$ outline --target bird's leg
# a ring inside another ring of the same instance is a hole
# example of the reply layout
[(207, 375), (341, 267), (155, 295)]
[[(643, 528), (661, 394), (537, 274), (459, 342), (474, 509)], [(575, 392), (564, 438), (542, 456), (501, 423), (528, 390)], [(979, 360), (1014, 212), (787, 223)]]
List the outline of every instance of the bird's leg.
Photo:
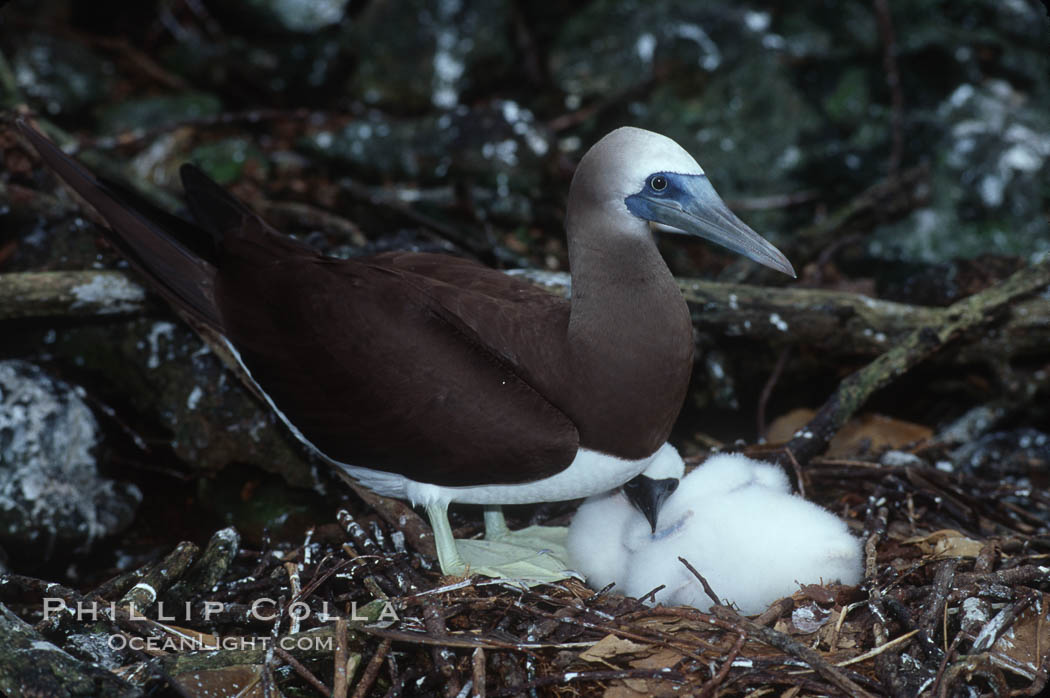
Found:
[(498, 505), (485, 505), (484, 510), (485, 540), (497, 540), (505, 537), (509, 532), (501, 507)]
[(534, 526), (518, 531), (508, 531), (501, 509), (495, 506), (485, 507), (486, 537), (482, 540), (476, 539), (454, 540), (447, 515), (447, 504), (433, 503), (425, 506), (432, 527), (439, 563), (443, 574), (460, 577), (473, 574), (514, 581), (520, 584), (530, 585), (554, 581), (580, 575), (568, 570), (565, 561), (568, 557), (566, 549), (567, 528)]
[(431, 503), (426, 505), (426, 510), (433, 531), (438, 560), (443, 574), (447, 575), (464, 576), (468, 573), (468, 569), (461, 556), (454, 540), (447, 513), (447, 504)]

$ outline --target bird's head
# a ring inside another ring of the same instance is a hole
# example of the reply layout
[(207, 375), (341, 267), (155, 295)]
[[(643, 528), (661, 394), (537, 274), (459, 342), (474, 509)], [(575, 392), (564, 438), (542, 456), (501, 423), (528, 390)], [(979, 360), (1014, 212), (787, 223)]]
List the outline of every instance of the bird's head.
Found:
[(648, 521), (652, 532), (656, 531), (660, 509), (677, 488), (684, 473), (684, 462), (676, 449), (668, 443), (662, 446), (652, 457), (645, 471), (623, 485), (623, 492), (627, 499)]
[(783, 254), (734, 215), (715, 191), (699, 164), (685, 149), (669, 138), (643, 129), (622, 127), (606, 135), (585, 154), (576, 171), (570, 191), (567, 224), (571, 231), (576, 220), (600, 210), (605, 216), (615, 216), (617, 229), (646, 234), (654, 227), (706, 239), (773, 269), (795, 276), (793, 267)]

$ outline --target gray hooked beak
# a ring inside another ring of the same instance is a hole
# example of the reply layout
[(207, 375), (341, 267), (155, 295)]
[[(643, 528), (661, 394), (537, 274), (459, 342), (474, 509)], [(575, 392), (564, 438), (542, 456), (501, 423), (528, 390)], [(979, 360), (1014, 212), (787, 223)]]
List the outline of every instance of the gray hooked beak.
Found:
[(715, 191), (705, 175), (686, 175), (674, 173), (657, 173), (648, 179), (642, 191), (626, 198), (625, 203), (631, 212), (648, 221), (670, 227), (676, 232), (700, 237), (725, 247), (758, 263), (794, 277), (795, 272), (791, 264), (780, 251), (750, 228), (733, 213)]
[(644, 515), (651, 527), (652, 532), (655, 533), (660, 509), (665, 501), (675, 490), (679, 483), (678, 478), (654, 479), (644, 475), (639, 475), (623, 485), (623, 491), (630, 503)]

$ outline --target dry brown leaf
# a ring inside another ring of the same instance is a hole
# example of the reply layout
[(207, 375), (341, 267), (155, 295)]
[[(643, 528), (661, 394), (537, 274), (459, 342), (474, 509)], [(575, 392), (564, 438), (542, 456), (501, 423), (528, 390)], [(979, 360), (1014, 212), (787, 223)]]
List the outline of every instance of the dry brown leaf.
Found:
[(684, 658), (682, 654), (669, 647), (655, 647), (653, 651), (640, 658), (631, 661), (629, 664), (632, 668), (641, 669), (658, 669), (666, 667), (673, 667)]
[(262, 698), (263, 694), (262, 683), (260, 679), (263, 665), (239, 665), (219, 669), (187, 672), (174, 677), (181, 687), (186, 690), (188, 695), (203, 698), (231, 698), (235, 697), (254, 698)]
[(1050, 595), (1043, 594), (1041, 601), (1025, 609), (1009, 628), (995, 643), (991, 649), (991, 661), (1006, 670), (1033, 681), (1050, 651)]
[(585, 650), (579, 655), (579, 659), (589, 662), (598, 662), (605, 663), (615, 658), (650, 650), (651, 646), (639, 643), (610, 634), (604, 637), (593, 646)]
[[(845, 458), (865, 454), (875, 453), (889, 449), (903, 448), (930, 438), (934, 432), (926, 426), (873, 413), (864, 413), (849, 421), (830, 442), (827, 455), (833, 458)], [(784, 443), (791, 440), (795, 433), (805, 426), (816, 413), (812, 409), (798, 408), (776, 418), (769, 426), (767, 440), (771, 443)]]
[(924, 554), (938, 559), (951, 558), (976, 558), (985, 544), (967, 537), (958, 531), (951, 529), (942, 529), (925, 536), (906, 539), (902, 544), (916, 544)]

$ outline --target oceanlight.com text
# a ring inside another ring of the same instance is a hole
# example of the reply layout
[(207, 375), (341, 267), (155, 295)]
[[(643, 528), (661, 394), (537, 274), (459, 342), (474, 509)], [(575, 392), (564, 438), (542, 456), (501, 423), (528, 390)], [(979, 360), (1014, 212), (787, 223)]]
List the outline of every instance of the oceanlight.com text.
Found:
[(110, 635), (107, 640), (108, 646), (114, 650), (122, 650), (128, 648), (138, 651), (157, 652), (182, 652), (202, 650), (265, 650), (275, 646), (286, 651), (333, 651), (333, 637), (329, 635), (315, 635), (305, 633), (297, 635), (277, 638), (248, 636), (235, 636), (223, 637), (181, 634), (147, 638), (117, 634)]

